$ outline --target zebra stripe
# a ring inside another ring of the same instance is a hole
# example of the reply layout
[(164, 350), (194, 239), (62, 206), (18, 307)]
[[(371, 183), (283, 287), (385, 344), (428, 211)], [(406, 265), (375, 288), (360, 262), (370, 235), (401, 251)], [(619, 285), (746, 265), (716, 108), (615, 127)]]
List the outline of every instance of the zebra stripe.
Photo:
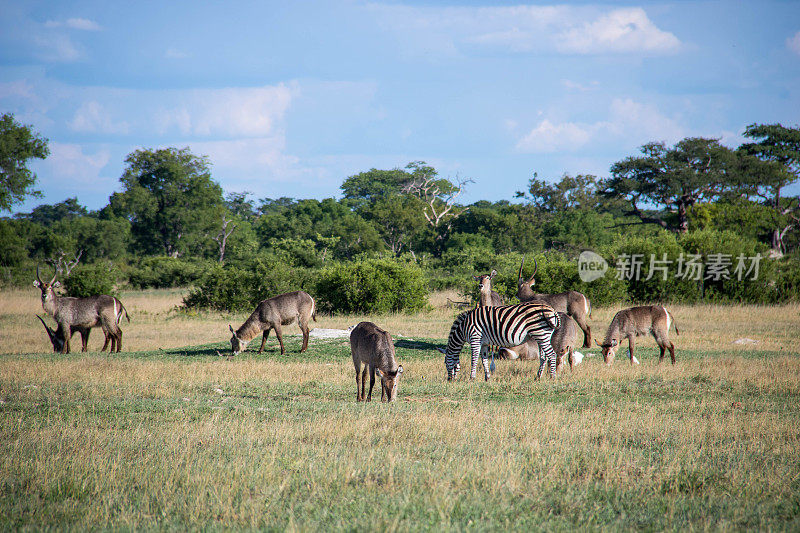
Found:
[(549, 361), (550, 375), (555, 376), (556, 356), (550, 342), (553, 333), (560, 325), (560, 319), (551, 306), (539, 302), (527, 302), (522, 304), (490, 307), (479, 307), (463, 313), (456, 318), (451, 329), (445, 354), (445, 363), (448, 381), (454, 379), (460, 369), (460, 353), (465, 343), (469, 342), (472, 354), (470, 379), (476, 378), (478, 358), (482, 359), (486, 381), (491, 377), (487, 355), (489, 345), (508, 347), (522, 344), (530, 337), (535, 339), (540, 349), (540, 364), (537, 374), (537, 380), (541, 376), (545, 363)]

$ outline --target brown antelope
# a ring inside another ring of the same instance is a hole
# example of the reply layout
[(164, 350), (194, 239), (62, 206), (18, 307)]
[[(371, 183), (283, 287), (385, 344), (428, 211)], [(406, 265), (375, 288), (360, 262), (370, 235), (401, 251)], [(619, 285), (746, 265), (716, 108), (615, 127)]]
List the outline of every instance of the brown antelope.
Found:
[[(37, 265), (37, 279), (33, 284), (41, 290), (42, 306), (45, 312), (51, 315), (55, 320), (58, 326), (56, 334), (60, 331), (57, 341), (60, 346), (60, 353), (70, 353), (70, 339), (76, 330), (81, 332), (83, 351), (87, 351), (89, 330), (94, 327), (101, 327), (106, 337), (106, 342), (103, 347), (103, 351), (111, 339), (111, 351), (121, 352), (122, 332), (118, 325), (123, 312), (130, 323), (128, 314), (121, 302), (117, 298), (107, 295), (92, 296), (84, 298), (64, 297), (56, 294), (55, 289), (60, 287), (60, 282), (56, 281), (57, 271), (49, 282), (43, 282), (40, 277), (40, 270)], [(69, 335), (64, 334), (69, 331)]]
[(573, 354), (578, 340), (578, 333), (579, 329), (577, 323), (565, 313), (558, 313), (560, 318), (560, 326), (553, 334), (551, 340), (551, 344), (557, 356), (556, 372), (560, 372), (564, 365), (565, 358), (568, 360), (571, 371), (574, 366)]
[[(64, 336), (63, 328), (59, 325), (55, 331), (49, 327), (41, 316), (37, 314), (37, 316), (43, 325), (53, 346), (53, 351), (57, 353), (61, 352), (65, 341)], [(88, 341), (91, 328), (75, 326), (70, 326), (70, 337), (74, 336), (74, 332), (80, 332), (82, 344), (82, 352), (88, 352)], [(108, 333), (104, 331), (105, 341), (101, 351), (105, 351), (110, 342), (111, 345), (110, 353), (114, 352), (116, 344), (116, 339)], [(122, 315), (121, 309), (117, 322), (118, 323)]]
[(588, 319), (591, 315), (591, 304), (585, 295), (577, 291), (571, 291), (555, 294), (536, 293), (532, 290), (535, 283), (535, 276), (538, 269), (538, 265), (534, 256), (535, 269), (529, 280), (523, 280), (522, 274), (524, 263), (523, 259), (519, 271), (517, 296), (520, 302), (537, 301), (544, 302), (557, 311), (565, 313), (572, 317), (584, 333), (583, 347), (587, 348), (591, 346), (591, 329), (588, 323)]
[(629, 343), (629, 353), (631, 364), (634, 364), (635, 337), (652, 334), (659, 346), (660, 350), (659, 362), (663, 361), (665, 350), (669, 349), (672, 364), (675, 364), (674, 344), (668, 338), (670, 324), (675, 327), (676, 334), (679, 334), (678, 328), (671, 314), (662, 306), (639, 306), (619, 311), (613, 318), (602, 344), (596, 343), (601, 347), (604, 360), (607, 365), (612, 365), (617, 350), (622, 339), (627, 338)]
[[(350, 335), (350, 344), (355, 373), (357, 389), (357, 401), (371, 401), (371, 396), (375, 380), (376, 371), (381, 379), (381, 401), (391, 402), (396, 400), (399, 384), (403, 371), (402, 365), (398, 365), (395, 358), (395, 350), (390, 333), (367, 321), (358, 324), (352, 331)], [(370, 377), (369, 391), (365, 395), (366, 379), (368, 370)], [(363, 372), (360, 368), (363, 363)]]
[(504, 305), (503, 297), (491, 288), (491, 279), (497, 275), (497, 271), (493, 269), (491, 273), (473, 277), (479, 284), (480, 289), (479, 306), (499, 306)]
[(282, 326), (290, 324), (296, 320), (303, 334), (303, 342), (300, 354), (307, 349), (309, 336), (309, 319), (316, 321), (316, 309), (314, 299), (303, 290), (283, 294), (261, 301), (251, 315), (235, 332), (230, 324), (229, 328), (233, 336), (230, 340), (233, 354), (235, 355), (245, 350), (248, 343), (259, 334), (263, 332), (262, 342), (258, 354), (262, 353), (270, 331), (273, 329), (280, 345), (281, 355), (285, 353), (282, 335)]
[[(565, 359), (569, 362), (571, 370), (574, 366), (573, 355), (577, 342), (579, 329), (575, 321), (565, 313), (559, 312), (560, 326), (555, 330), (551, 339), (551, 345), (557, 356), (556, 371), (560, 372), (563, 367)], [(499, 349), (499, 356), (502, 358), (528, 360), (539, 359), (539, 347), (535, 340), (530, 339), (522, 345), (512, 347)]]

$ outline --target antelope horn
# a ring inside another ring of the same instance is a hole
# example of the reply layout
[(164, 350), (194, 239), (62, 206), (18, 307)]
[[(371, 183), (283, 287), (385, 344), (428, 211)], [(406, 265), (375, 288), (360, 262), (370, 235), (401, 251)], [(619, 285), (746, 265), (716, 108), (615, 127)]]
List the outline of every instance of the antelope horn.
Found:
[(524, 263), (524, 256), (523, 256), (521, 264), (519, 270), (518, 276), (518, 280), (521, 281), (522, 279), (522, 274)]
[[(54, 274), (51, 280), (48, 284), (51, 285), (54, 283), (58, 274), (58, 270), (54, 265)], [(38, 266), (37, 264), (37, 268), (38, 270)], [(37, 269), (37, 273), (38, 275), (38, 271)]]
[(40, 277), (40, 267), (37, 263), (36, 272), (36, 277), (40, 284), (44, 284), (43, 283)]
[(534, 255), (534, 269), (533, 273), (529, 279), (529, 282), (533, 280), (538, 270), (538, 264)]
[(48, 332), (50, 332), (52, 331), (40, 315), (36, 314), (37, 317), (42, 323)]

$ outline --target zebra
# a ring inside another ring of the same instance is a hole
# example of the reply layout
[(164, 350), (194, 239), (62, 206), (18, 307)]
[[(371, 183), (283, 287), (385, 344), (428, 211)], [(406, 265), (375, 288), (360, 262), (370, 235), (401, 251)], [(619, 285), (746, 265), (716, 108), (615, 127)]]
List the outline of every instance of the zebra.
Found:
[(460, 368), (459, 355), (464, 344), (469, 342), (472, 351), (470, 379), (475, 379), (478, 359), (481, 356), (486, 380), (490, 378), (490, 372), (486, 346), (491, 345), (507, 347), (523, 344), (530, 336), (536, 340), (540, 349), (540, 365), (535, 379), (540, 379), (546, 361), (549, 361), (550, 376), (555, 376), (556, 356), (550, 342), (553, 332), (561, 325), (558, 315), (549, 305), (539, 302), (528, 302), (523, 304), (489, 307), (477, 307), (458, 316), (451, 327), (446, 350), (441, 350), (445, 355), (445, 363), (448, 381), (455, 379)]

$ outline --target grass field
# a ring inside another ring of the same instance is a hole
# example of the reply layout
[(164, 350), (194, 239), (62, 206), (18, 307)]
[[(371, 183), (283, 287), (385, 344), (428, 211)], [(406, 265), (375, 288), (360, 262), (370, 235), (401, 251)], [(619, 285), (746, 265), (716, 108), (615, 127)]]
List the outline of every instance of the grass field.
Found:
[[(368, 317), (394, 333), (398, 357), (405, 369), (397, 404), (358, 404), (347, 339), (313, 340), (307, 353), (299, 355), (300, 338), (288, 337), (287, 356), (280, 356), (273, 337), (261, 357), (251, 350), (229, 361), (214, 354), (228, 347), (227, 324), (240, 325), (245, 315), (189, 314), (174, 310), (181, 293), (165, 291), (122, 294), (133, 321), (124, 324), (123, 354), (54, 354), (34, 314), (42, 310), (35, 291), (0, 292), (0, 528), (149, 529), (263, 528), (281, 530), (468, 530), (593, 529), (800, 530), (800, 307), (670, 307), (682, 332), (676, 338), (678, 365), (659, 365), (653, 339), (637, 344), (639, 367), (618, 361), (610, 368), (594, 358), (552, 380), (532, 381), (538, 363), (499, 361), (493, 382), (444, 382), (443, 358), (434, 348), (444, 342), (455, 311), (438, 309), (416, 315)], [(319, 317), (316, 327), (343, 328), (365, 317)], [(591, 325), (599, 337), (616, 309), (595, 309)], [(89, 348), (98, 350), (104, 338), (95, 330)], [(760, 341), (754, 345), (732, 344), (743, 336)]]

